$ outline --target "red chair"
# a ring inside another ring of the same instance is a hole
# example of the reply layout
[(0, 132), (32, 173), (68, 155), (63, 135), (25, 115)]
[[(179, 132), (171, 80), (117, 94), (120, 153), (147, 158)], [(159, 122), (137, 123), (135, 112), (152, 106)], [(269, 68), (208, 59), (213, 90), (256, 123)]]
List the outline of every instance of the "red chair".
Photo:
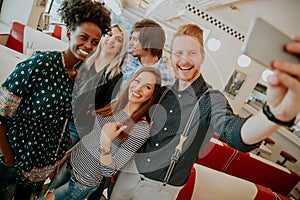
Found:
[(62, 39), (62, 27), (58, 25), (54, 25), (54, 29), (52, 34), (51, 35), (56, 38), (60, 40)]
[(285, 163), (288, 161), (292, 163), (298, 162), (297, 161), (297, 159), (293, 156), (287, 152), (283, 150), (280, 152), (280, 155), (285, 159), (281, 162), (278, 160), (276, 163), (280, 165), (285, 167)]
[(219, 200), (219, 199), (230, 200), (253, 199), (254, 200), (291, 200), (288, 197), (277, 193), (273, 191), (269, 188), (253, 183), (249, 181), (226, 174), (207, 167), (196, 164), (194, 164), (191, 170), (190, 176), (187, 182), (181, 190), (178, 195), (176, 200), (210, 200), (214, 199)]
[(193, 195), (195, 181), (196, 171), (194, 167), (192, 167), (190, 175), (188, 180), (184, 187), (182, 188), (178, 195), (176, 200), (185, 200), (192, 199), (192, 193)]
[(12, 25), (9, 36), (7, 41), (6, 46), (17, 51), (21, 53), (23, 53), (23, 49), (24, 31), (25, 25), (18, 22), (13, 22)]
[(273, 192), (271, 189), (264, 186), (263, 186), (256, 184), (256, 186), (258, 190), (258, 191), (256, 195), (254, 200), (290, 200), (290, 198), (286, 196), (284, 196), (278, 193)]

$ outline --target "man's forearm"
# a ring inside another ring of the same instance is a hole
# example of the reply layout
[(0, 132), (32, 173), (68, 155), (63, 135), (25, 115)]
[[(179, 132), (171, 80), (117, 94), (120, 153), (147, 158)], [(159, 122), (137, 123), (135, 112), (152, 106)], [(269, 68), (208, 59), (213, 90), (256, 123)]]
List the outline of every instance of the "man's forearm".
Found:
[(271, 121), (264, 115), (262, 111), (260, 111), (255, 115), (249, 118), (242, 127), (241, 130), (241, 135), (243, 142), (250, 145), (250, 144), (254, 144), (262, 140), (270, 135), (276, 131), (280, 126), (277, 124)]

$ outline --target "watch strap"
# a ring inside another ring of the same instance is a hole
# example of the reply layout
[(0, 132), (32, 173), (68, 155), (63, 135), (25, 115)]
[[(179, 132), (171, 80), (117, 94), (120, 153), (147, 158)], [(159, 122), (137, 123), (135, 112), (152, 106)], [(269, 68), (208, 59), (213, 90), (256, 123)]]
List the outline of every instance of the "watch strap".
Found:
[(274, 122), (279, 125), (290, 127), (292, 127), (294, 124), (296, 118), (295, 117), (291, 120), (286, 122), (284, 121), (280, 121), (282, 120), (277, 119), (271, 111), (269, 105), (264, 105), (263, 108), (263, 112), (270, 121)]

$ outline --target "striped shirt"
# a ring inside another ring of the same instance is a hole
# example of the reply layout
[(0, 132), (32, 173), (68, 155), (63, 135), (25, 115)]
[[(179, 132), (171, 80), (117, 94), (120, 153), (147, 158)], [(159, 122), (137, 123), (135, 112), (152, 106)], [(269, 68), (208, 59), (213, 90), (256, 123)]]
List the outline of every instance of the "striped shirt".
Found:
[(122, 122), (130, 116), (121, 111), (114, 115), (103, 118), (98, 115), (93, 129), (90, 133), (82, 138), (82, 139), (72, 152), (71, 155), (71, 163), (73, 170), (73, 175), (78, 182), (84, 185), (89, 186), (95, 186), (101, 181), (103, 176), (110, 177), (118, 171), (133, 157), (135, 153), (144, 143), (147, 139), (149, 135), (150, 127), (149, 123), (142, 121), (138, 123), (132, 128), (128, 138), (123, 142), (116, 138), (112, 141), (111, 150), (113, 158), (113, 162), (111, 164), (104, 166), (100, 166), (100, 155), (99, 151), (100, 145), (100, 134), (102, 128), (106, 122), (111, 122), (115, 121)]

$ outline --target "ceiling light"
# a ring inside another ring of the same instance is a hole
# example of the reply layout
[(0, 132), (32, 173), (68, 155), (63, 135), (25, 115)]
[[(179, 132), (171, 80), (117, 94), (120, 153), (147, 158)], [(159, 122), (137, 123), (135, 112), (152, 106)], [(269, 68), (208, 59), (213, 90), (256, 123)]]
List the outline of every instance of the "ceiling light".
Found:
[(215, 38), (211, 38), (208, 42), (207, 45), (208, 49), (213, 52), (215, 52), (219, 50), (221, 46), (221, 41), (219, 39)]
[(237, 60), (239, 66), (244, 67), (246, 67), (250, 65), (251, 63), (251, 58), (247, 57), (249, 56), (244, 55), (240, 55), (238, 58), (238, 62)]
[(141, 8), (146, 9), (146, 6), (141, 2), (144, 2), (148, 4), (148, 2), (147, 1), (139, 0), (133, 0), (136, 5), (137, 3), (137, 6)]

